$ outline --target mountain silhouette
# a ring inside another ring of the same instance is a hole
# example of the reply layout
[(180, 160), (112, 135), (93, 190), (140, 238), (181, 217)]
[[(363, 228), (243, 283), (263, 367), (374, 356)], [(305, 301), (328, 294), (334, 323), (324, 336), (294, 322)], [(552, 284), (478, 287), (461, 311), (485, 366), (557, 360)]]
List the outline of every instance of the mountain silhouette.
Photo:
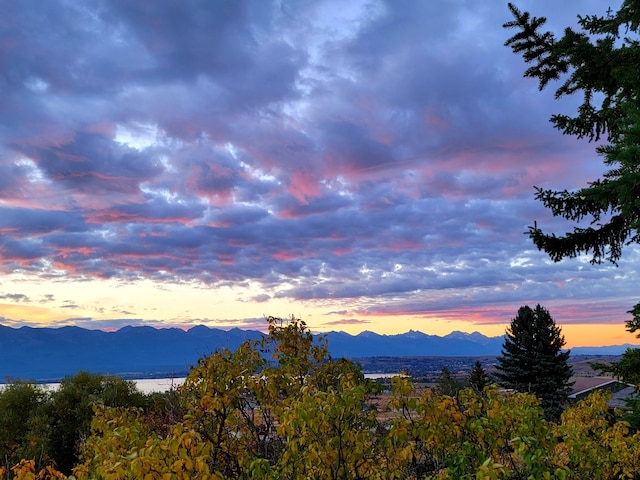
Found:
[[(237, 329), (225, 330), (199, 326), (186, 330), (175, 328), (156, 328), (145, 326), (125, 327), (113, 332), (84, 329), (79, 327), (41, 328), (24, 327), (14, 328), (0, 325), (0, 383), (7, 379), (24, 379), (36, 381), (52, 381), (74, 374), (81, 370), (140, 378), (155, 376), (178, 376), (186, 374), (191, 366), (196, 365), (199, 359), (221, 348), (234, 350), (245, 340), (262, 338), (264, 334), (258, 331)], [(442, 356), (500, 356), (503, 337), (487, 337), (479, 333), (454, 332), (443, 337), (412, 331), (403, 334), (387, 335), (366, 331), (354, 336), (341, 331), (322, 334), (328, 341), (331, 355), (335, 358)], [(571, 353), (621, 354), (629, 345), (610, 347), (586, 347), (573, 349)]]

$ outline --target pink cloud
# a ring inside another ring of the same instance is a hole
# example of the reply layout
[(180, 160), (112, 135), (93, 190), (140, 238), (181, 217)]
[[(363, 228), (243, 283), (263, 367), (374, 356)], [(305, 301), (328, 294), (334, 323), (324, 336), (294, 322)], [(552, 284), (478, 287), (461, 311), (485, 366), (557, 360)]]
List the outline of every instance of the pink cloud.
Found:
[(416, 251), (423, 250), (425, 247), (424, 243), (421, 241), (406, 239), (398, 240), (390, 239), (390, 243), (377, 245), (377, 249), (386, 251), (397, 252)]
[(466, 307), (454, 307), (443, 309), (430, 309), (427, 303), (421, 308), (404, 308), (400, 306), (396, 309), (388, 309), (381, 311), (367, 311), (355, 312), (357, 314), (380, 318), (400, 316), (419, 316), (425, 319), (432, 319), (468, 322), (475, 325), (482, 325), (509, 324), (521, 306), (528, 305), (532, 307), (539, 303), (548, 310), (559, 325), (566, 324), (604, 324), (621, 325), (628, 316), (625, 311), (631, 308), (633, 301), (626, 305), (618, 301), (580, 301), (573, 303), (569, 301), (550, 300), (544, 301), (524, 300), (516, 304), (497, 304), (482, 306), (477, 305)]
[(85, 217), (87, 223), (95, 224), (118, 223), (126, 224), (127, 223), (140, 222), (150, 224), (165, 224), (180, 223), (187, 224), (193, 220), (191, 217), (179, 217), (164, 215), (161, 217), (152, 217), (139, 214), (113, 210), (102, 210), (104, 211), (91, 212), (87, 213)]
[(288, 191), (299, 201), (305, 205), (309, 197), (320, 197), (319, 177), (307, 172), (298, 172), (290, 173), (290, 182), (288, 186)]
[(328, 322), (324, 322), (323, 325), (356, 325), (367, 324), (371, 322), (368, 320), (366, 320), (350, 318), (351, 319), (342, 319)]
[(64, 259), (68, 257), (73, 254), (79, 254), (83, 256), (88, 256), (96, 252), (96, 248), (84, 247), (68, 248), (62, 247), (57, 249), (57, 255)]
[(290, 261), (295, 260), (301, 258), (307, 258), (312, 256), (305, 252), (298, 252), (294, 253), (293, 251), (277, 251), (279, 252), (272, 253), (271, 256), (274, 260), (283, 261)]
[(442, 116), (433, 112), (426, 112), (423, 116), (423, 120), (425, 124), (429, 127), (441, 129), (449, 127), (449, 122)]

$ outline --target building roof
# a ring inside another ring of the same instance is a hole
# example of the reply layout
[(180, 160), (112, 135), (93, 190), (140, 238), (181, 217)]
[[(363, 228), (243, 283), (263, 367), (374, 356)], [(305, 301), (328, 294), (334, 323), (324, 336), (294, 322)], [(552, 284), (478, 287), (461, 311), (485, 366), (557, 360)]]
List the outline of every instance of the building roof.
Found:
[(617, 383), (624, 383), (612, 377), (604, 376), (596, 376), (592, 377), (571, 377), (569, 381), (574, 382), (569, 398), (575, 398), (592, 390), (605, 387)]
[(613, 408), (624, 408), (627, 406), (625, 400), (631, 396), (635, 391), (635, 386), (627, 386), (627, 387), (614, 393), (611, 399), (607, 403), (608, 407)]
[(624, 408), (626, 405), (625, 399), (629, 398), (636, 390), (636, 386), (632, 384), (626, 383), (612, 377), (598, 376), (592, 377), (572, 377), (570, 381), (574, 381), (573, 389), (569, 396), (570, 399), (577, 400), (585, 397), (594, 390), (603, 389), (607, 389), (612, 392), (612, 396), (607, 402), (608, 408)]

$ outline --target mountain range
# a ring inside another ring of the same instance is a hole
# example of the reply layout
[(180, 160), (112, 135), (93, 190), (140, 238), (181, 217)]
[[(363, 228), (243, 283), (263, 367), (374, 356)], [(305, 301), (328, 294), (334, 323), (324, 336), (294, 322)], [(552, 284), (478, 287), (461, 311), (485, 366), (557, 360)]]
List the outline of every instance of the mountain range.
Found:
[[(226, 330), (197, 326), (184, 330), (175, 328), (125, 327), (113, 332), (85, 329), (79, 327), (41, 328), (22, 327), (14, 328), (0, 325), (0, 384), (3, 379), (24, 379), (43, 381), (59, 379), (82, 370), (98, 373), (106, 373), (136, 377), (182, 375), (201, 358), (220, 348), (236, 349), (244, 340), (261, 338), (264, 334), (258, 331), (236, 329)], [(396, 357), (411, 356), (500, 356), (503, 337), (487, 337), (477, 332), (472, 333), (454, 332), (442, 337), (415, 331), (394, 335), (384, 335), (366, 331), (356, 335), (340, 332), (325, 333), (332, 357), (354, 358), (392, 356)], [(619, 355), (633, 344), (603, 347), (579, 347), (572, 349), (572, 354), (605, 355)]]

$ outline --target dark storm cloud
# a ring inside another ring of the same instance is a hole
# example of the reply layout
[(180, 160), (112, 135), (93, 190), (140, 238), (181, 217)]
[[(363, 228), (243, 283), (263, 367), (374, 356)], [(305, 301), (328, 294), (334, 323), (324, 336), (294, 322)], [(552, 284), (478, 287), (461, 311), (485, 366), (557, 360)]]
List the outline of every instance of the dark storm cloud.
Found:
[[(551, 263), (531, 246), (524, 233), (536, 218), (553, 228), (567, 228), (532, 200), (533, 185), (576, 187), (601, 174), (600, 162), (590, 145), (560, 136), (547, 121), (552, 113), (573, 108), (575, 101), (555, 102), (551, 92), (538, 93), (535, 82), (522, 80), (523, 62), (502, 45), (509, 34), (500, 27), (509, 17), (506, 5), (463, 1), (398, 2), (364, 1), (335, 6), (331, 2), (163, 0), (153, 1), (7, 2), (0, 23), (0, 92), (0, 260), (4, 273), (20, 269), (46, 276), (62, 270), (71, 277), (178, 280), (193, 279), (221, 286), (257, 281), (266, 292), (251, 299), (260, 303), (275, 298), (310, 299), (363, 298), (372, 303), (361, 310), (373, 314), (439, 311), (467, 302), (471, 305), (518, 302), (520, 298), (588, 298), (590, 289), (603, 296), (616, 271), (575, 262)], [(554, 30), (576, 20), (572, 6), (545, 1), (521, 5), (549, 18)], [(637, 274), (632, 262), (627, 264), (618, 291), (626, 297)], [(581, 4), (582, 13), (603, 13), (599, 2)], [(360, 322), (344, 314), (344, 322)]]

